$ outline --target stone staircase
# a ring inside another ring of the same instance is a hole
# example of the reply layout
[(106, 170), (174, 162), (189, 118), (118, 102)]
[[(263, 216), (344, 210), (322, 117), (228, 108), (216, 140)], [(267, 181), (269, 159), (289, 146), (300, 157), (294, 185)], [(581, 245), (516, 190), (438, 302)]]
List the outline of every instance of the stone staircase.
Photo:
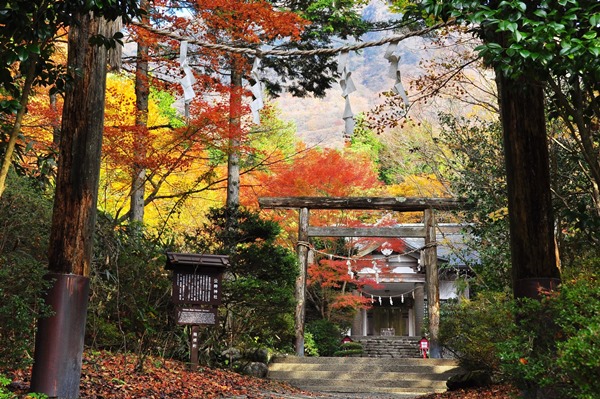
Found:
[(446, 382), (449, 377), (460, 372), (455, 360), (447, 359), (427, 359), (411, 358), (399, 359), (364, 357), (305, 357), (287, 356), (276, 358), (269, 366), (268, 378), (287, 382), (294, 386), (307, 391), (348, 393), (377, 393), (394, 394), (401, 398), (413, 397), (430, 393), (446, 391)]
[(376, 336), (368, 337), (351, 337), (356, 341), (361, 343), (363, 347), (363, 357), (386, 358), (417, 358), (422, 356), (419, 350), (419, 337), (397, 336), (386, 337)]

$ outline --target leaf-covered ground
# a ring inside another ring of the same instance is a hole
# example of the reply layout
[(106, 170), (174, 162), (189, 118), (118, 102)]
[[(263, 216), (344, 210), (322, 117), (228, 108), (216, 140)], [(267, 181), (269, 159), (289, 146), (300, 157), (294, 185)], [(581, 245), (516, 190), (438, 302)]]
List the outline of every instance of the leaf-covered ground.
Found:
[[(132, 355), (101, 353), (86, 353), (84, 357), (80, 393), (81, 398), (100, 399), (141, 398), (148, 399), (173, 399), (196, 398), (202, 399), (225, 398), (254, 399), (306, 398), (317, 397), (325, 398), (329, 395), (304, 392), (286, 384), (262, 379), (248, 377), (229, 371), (201, 367), (195, 372), (188, 371), (186, 365), (180, 362), (155, 358), (147, 358), (143, 372), (136, 371), (137, 358)], [(511, 399), (516, 397), (516, 391), (506, 386), (495, 386), (490, 388), (476, 390), (451, 392), (424, 396), (418, 399)], [(10, 375), (13, 381), (9, 388), (21, 397), (25, 397), (29, 388), (30, 370), (21, 370)], [(364, 399), (374, 397), (365, 394)], [(352, 398), (359, 398), (355, 394)]]
[(465, 390), (459, 390), (451, 392), (447, 392), (438, 394), (432, 394), (420, 397), (417, 399), (493, 399), (514, 399), (519, 397), (518, 392), (515, 388), (509, 385), (495, 385), (490, 387)]

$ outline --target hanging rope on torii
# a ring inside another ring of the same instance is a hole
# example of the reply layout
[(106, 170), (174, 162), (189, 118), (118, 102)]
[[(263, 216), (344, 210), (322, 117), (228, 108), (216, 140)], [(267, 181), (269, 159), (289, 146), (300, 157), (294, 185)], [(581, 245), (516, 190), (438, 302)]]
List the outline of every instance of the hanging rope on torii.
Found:
[(402, 41), (412, 37), (423, 36), (441, 28), (449, 26), (454, 24), (454, 19), (403, 34), (385, 37), (379, 40), (355, 43), (331, 48), (319, 48), (307, 50), (293, 49), (262, 48), (251, 45), (241, 46), (224, 43), (215, 43), (199, 40), (188, 34), (176, 32), (168, 29), (159, 29), (146, 23), (133, 21), (132, 24), (160, 36), (171, 38), (180, 42), (180, 62), (183, 76), (180, 80), (184, 93), (184, 100), (188, 103), (195, 96), (192, 86), (195, 81), (187, 60), (188, 44), (219, 51), (245, 55), (255, 57), (251, 73), (255, 83), (251, 86), (251, 91), (254, 98), (251, 105), (251, 109), (254, 123), (260, 123), (259, 110), (263, 108), (262, 89), (259, 70), (261, 58), (269, 56), (284, 57), (295, 56), (328, 55), (339, 55), (338, 66), (338, 72), (340, 76), (340, 84), (345, 102), (343, 116), (346, 138), (352, 136), (355, 127), (354, 114), (351, 107), (349, 95), (356, 90), (351, 77), (352, 73), (348, 64), (348, 53), (388, 44), (384, 57), (390, 63), (388, 74), (394, 81), (391, 91), (400, 96), (407, 107), (409, 103), (408, 96), (402, 83), (400, 69), (400, 55), (398, 51), (398, 44)]
[[(304, 331), (306, 278), (309, 248), (306, 244), (311, 236), (347, 237), (415, 237), (424, 238), (423, 262), (426, 278), (430, 340), (430, 357), (440, 358), (439, 335), (439, 318), (440, 308), (436, 237), (435, 210), (444, 211), (469, 209), (469, 205), (464, 200), (449, 198), (374, 197), (373, 197), (262, 197), (257, 200), (262, 209), (299, 209), (299, 222), (297, 251), (300, 270), (296, 283), (295, 293), (297, 302), (295, 315), (296, 351), (297, 356), (304, 356)], [(311, 210), (387, 210), (399, 212), (424, 212), (424, 227), (335, 228), (310, 228), (309, 223), (309, 212)]]

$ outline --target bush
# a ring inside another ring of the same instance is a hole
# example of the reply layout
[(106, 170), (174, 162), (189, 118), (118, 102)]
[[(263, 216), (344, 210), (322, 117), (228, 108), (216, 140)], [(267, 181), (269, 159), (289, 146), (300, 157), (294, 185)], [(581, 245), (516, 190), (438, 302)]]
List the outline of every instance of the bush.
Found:
[(5, 376), (1, 374), (0, 375), (0, 399), (16, 399), (17, 395), (13, 393), (9, 390), (6, 387), (11, 384), (11, 380)]
[(43, 305), (42, 293), (49, 284), (42, 278), (46, 273), (47, 258), (46, 257), (51, 219), (51, 202), (25, 178), (10, 174), (8, 181), (8, 185), (0, 201), (0, 282), (0, 335), (0, 370), (21, 368), (31, 364), (37, 318), (49, 315), (49, 309)]
[(319, 319), (307, 323), (306, 330), (311, 333), (317, 347), (318, 352), (320, 356), (332, 356), (340, 349), (342, 334), (339, 327), (331, 321), (323, 319)]
[(310, 332), (306, 331), (304, 335), (304, 351), (306, 356), (309, 356), (318, 357), (319, 355), (318, 349), (313, 336)]
[(364, 353), (362, 344), (359, 342), (346, 342), (341, 344), (340, 349), (334, 353), (334, 356), (340, 357), (344, 357), (356, 355), (361, 355)]
[(445, 304), (442, 308), (440, 327), (440, 344), (458, 359), (462, 367), (468, 370), (483, 370), (489, 372), (498, 372), (500, 368), (500, 359), (496, 344), (507, 339), (513, 321), (512, 314), (510, 310), (512, 302), (506, 294), (496, 293), (482, 293), (474, 299)]
[(294, 253), (276, 243), (280, 228), (276, 222), (261, 218), (257, 212), (241, 208), (232, 211), (224, 208), (210, 210), (207, 224), (193, 234), (187, 237), (187, 244), (192, 252), (228, 255), (230, 264), (223, 279), (220, 325), (215, 327), (206, 341), (211, 347), (205, 349), (216, 354), (227, 348), (236, 347), (244, 349), (262, 347), (267, 347), (277, 352), (289, 350), (294, 336), (294, 316), (295, 302), (294, 298), (295, 280), (298, 274), (297, 260)]
[(600, 380), (597, 375), (600, 368), (600, 295), (599, 275), (591, 273), (566, 280), (562, 284), (560, 292), (547, 295), (542, 301), (527, 300), (519, 302), (516, 308), (518, 322), (510, 339), (501, 345), (502, 365), (507, 376), (517, 385), (526, 390), (535, 391), (548, 398), (596, 399), (600, 390)]
[(139, 361), (138, 368), (142, 368), (146, 356), (153, 355), (181, 358), (187, 357), (187, 343), (183, 338), (183, 328), (177, 327), (172, 319), (173, 311), (171, 300), (171, 281), (165, 269), (165, 246), (157, 240), (143, 234), (139, 227), (134, 231), (123, 229), (116, 230), (105, 216), (99, 214), (99, 223), (96, 233), (95, 260), (91, 275), (91, 294), (88, 312), (86, 335), (86, 344), (96, 349), (136, 352)]

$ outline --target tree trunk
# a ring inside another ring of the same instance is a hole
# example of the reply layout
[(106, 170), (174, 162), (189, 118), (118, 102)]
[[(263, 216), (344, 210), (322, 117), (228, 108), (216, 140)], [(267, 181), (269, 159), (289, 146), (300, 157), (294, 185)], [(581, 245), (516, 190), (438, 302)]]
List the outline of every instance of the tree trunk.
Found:
[(18, 136), (21, 130), (21, 126), (24, 116), (27, 111), (27, 105), (35, 77), (35, 73), (38, 56), (33, 54), (32, 54), (29, 60), (29, 64), (26, 75), (20, 101), (20, 107), (18, 111), (10, 134), (8, 143), (2, 160), (2, 164), (0, 168), (0, 198), (1, 198), (5, 190), (8, 173), (12, 164), (12, 158)]
[(231, 84), (230, 105), (229, 142), (228, 165), (228, 173), (227, 192), (226, 207), (230, 210), (236, 209), (239, 205), (240, 185), (240, 155), (241, 133), (241, 118), (242, 96), (242, 74), (239, 68), (238, 63), (232, 60), (231, 65)]
[[(148, 62), (148, 57), (149, 47), (142, 42), (142, 40), (138, 40), (137, 45), (136, 70), (135, 90), (136, 100), (136, 134), (134, 137), (133, 149), (134, 153), (134, 163), (132, 166), (132, 183), (130, 201), (130, 223), (143, 223), (146, 174), (145, 162), (146, 154), (146, 139), (148, 115), (149, 91)], [(141, 0), (140, 5), (140, 9), (148, 11), (148, 0)], [(143, 14), (142, 23), (148, 23), (148, 18), (147, 14)]]
[(504, 139), (504, 145), (507, 180), (513, 289), (516, 298), (528, 297), (537, 298), (541, 288), (553, 289), (558, 284), (560, 276), (555, 250), (554, 229), (554, 222), (551, 198), (548, 148), (544, 107), (543, 86), (537, 82), (524, 78), (517, 81), (506, 78), (499, 70), (497, 79)]
[(66, 93), (63, 111), (59, 160), (49, 253), (49, 272), (53, 283), (45, 302), (54, 309), (55, 315), (46, 319), (39, 320), (31, 386), (32, 391), (44, 393), (51, 397), (78, 398), (89, 284), (89, 276), (96, 212), (105, 99), (107, 50), (101, 46), (90, 46), (89, 39), (94, 35), (112, 36), (106, 21), (87, 13), (74, 16), (77, 22), (70, 26), (68, 48), (68, 66), (70, 71), (77, 71)]

